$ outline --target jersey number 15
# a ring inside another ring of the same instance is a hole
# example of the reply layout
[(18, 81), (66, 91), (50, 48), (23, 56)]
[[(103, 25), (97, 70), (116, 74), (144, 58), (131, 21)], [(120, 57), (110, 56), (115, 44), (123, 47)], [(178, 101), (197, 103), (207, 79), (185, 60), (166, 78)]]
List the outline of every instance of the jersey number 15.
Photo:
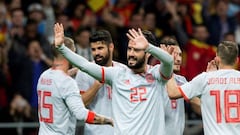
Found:
[[(38, 107), (39, 117), (39, 121), (47, 123), (53, 123), (53, 105), (48, 103), (46, 103), (46, 97), (51, 97), (51, 92), (38, 90)], [(47, 110), (45, 111), (45, 115), (47, 111), (49, 116), (47, 117), (43, 117), (42, 114), (42, 109), (43, 109)]]

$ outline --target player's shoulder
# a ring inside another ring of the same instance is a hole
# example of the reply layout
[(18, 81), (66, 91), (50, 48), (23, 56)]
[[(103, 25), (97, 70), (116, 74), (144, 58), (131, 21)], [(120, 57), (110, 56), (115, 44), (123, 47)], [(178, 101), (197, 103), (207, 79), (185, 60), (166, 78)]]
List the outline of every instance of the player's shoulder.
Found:
[(125, 64), (115, 61), (113, 61), (113, 67), (128, 68), (127, 67)]
[(51, 69), (49, 70), (49, 74), (52, 74), (55, 80), (58, 80), (60, 82), (64, 82), (64, 83), (69, 81), (73, 81), (73, 78), (71, 77), (66, 73), (61, 70)]
[(178, 84), (179, 85), (181, 85), (187, 82), (186, 78), (184, 76), (176, 74), (174, 74), (174, 78)]
[(187, 79), (183, 76), (178, 74), (174, 74), (174, 78), (178, 80), (185, 80)]

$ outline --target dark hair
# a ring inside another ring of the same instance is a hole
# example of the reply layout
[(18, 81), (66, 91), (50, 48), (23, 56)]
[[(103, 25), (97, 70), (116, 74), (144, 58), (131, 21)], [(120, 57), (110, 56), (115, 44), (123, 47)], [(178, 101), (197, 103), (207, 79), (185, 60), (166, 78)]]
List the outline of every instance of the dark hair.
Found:
[(160, 41), (162, 42), (159, 44), (171, 45), (175, 46), (179, 46), (179, 44), (175, 38), (173, 37), (169, 37)]
[(217, 56), (219, 56), (223, 64), (228, 65), (234, 65), (236, 60), (238, 56), (238, 47), (237, 43), (230, 41), (223, 41), (218, 45), (217, 50)]
[(153, 35), (151, 31), (145, 30), (142, 31), (142, 32), (144, 36), (147, 40), (147, 41), (153, 45), (157, 46), (155, 45), (157, 45), (157, 41), (155, 36)]
[(105, 30), (99, 30), (95, 32), (90, 36), (89, 40), (91, 44), (92, 43), (95, 42), (100, 41), (106, 44), (106, 45), (110, 45), (108, 44), (113, 43), (111, 35), (109, 31)]

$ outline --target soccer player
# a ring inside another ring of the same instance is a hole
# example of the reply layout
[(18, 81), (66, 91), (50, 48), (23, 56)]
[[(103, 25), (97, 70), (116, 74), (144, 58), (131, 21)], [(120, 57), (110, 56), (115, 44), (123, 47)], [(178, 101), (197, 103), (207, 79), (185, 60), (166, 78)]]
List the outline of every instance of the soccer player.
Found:
[[(165, 102), (165, 127), (166, 125), (165, 130), (166, 135), (182, 135), (184, 130), (185, 124), (185, 115), (184, 104), (184, 100), (183, 98), (175, 100), (175, 99), (170, 100), (167, 94), (167, 90), (166, 90), (164, 102)], [(174, 63), (173, 70), (174, 74), (173, 76), (178, 85), (181, 85), (187, 82), (187, 81), (184, 76), (178, 75), (178, 74), (180, 71), (180, 67), (182, 63), (182, 52), (177, 41), (172, 38), (167, 38), (161, 42), (161, 47), (166, 49), (167, 52), (168, 51), (166, 47), (171, 46), (175, 49), (174, 50), (172, 53), (173, 56), (174, 54)]]
[[(108, 124), (113, 125), (112, 120), (101, 116), (90, 111), (85, 108), (82, 101), (76, 82), (71, 77), (67, 75), (67, 72), (70, 67), (70, 63), (53, 47), (53, 52), (54, 58), (52, 68), (49, 69), (42, 73), (39, 79), (37, 87), (38, 99), (38, 112), (39, 120), (40, 124), (39, 135), (45, 135), (64, 134), (73, 135), (75, 134), (76, 120), (81, 120), (91, 124)], [(74, 43), (70, 38), (66, 38), (62, 37), (65, 45), (73, 51), (75, 50)]]
[(174, 99), (178, 98), (183, 97), (187, 100), (193, 97), (197, 96), (201, 96), (201, 108), (204, 130), (204, 135), (235, 135), (239, 134), (240, 130), (240, 72), (234, 69), (236, 64), (238, 60), (238, 47), (235, 42), (227, 41), (223, 41), (218, 45), (217, 50), (216, 56), (214, 59), (215, 67), (215, 71), (204, 72), (200, 74), (194, 78), (189, 82), (179, 87), (178, 88), (175, 81), (172, 78), (167, 85), (169, 97)]
[[(112, 91), (111, 87), (107, 84), (100, 83), (100, 82), (84, 72), (83, 72), (79, 70), (76, 76), (75, 80), (77, 81), (78, 87), (80, 89), (83, 101), (86, 106), (91, 110), (100, 114), (108, 117), (112, 117)], [(109, 32), (105, 30), (101, 30), (94, 32), (90, 37), (90, 46), (92, 51), (92, 55), (96, 64), (101, 65), (99, 66), (113, 67), (117, 66), (118, 67), (126, 67), (126, 66), (120, 63), (116, 62), (112, 60), (113, 56), (114, 45), (112, 39), (112, 38)], [(106, 125), (99, 125), (85, 124), (84, 131), (84, 135), (112, 135), (114, 134), (113, 129), (113, 127)]]
[[(58, 49), (64, 56), (81, 70), (87, 73), (103, 83), (104, 82), (108, 83), (112, 88), (112, 107), (114, 123), (114, 134), (121, 135), (147, 135), (164, 134), (165, 121), (164, 118), (163, 95), (167, 80), (171, 78), (172, 74), (173, 58), (166, 52), (160, 48), (154, 46), (148, 43), (146, 39), (139, 28), (137, 32), (133, 29), (130, 29), (127, 35), (129, 39), (127, 54), (128, 62), (127, 61), (128, 68), (112, 67), (102, 67), (96, 64), (89, 62), (82, 57), (74, 53), (70, 50), (63, 44), (63, 40), (64, 32), (62, 24), (56, 23), (54, 27), (55, 31), (55, 45)], [(147, 65), (147, 60), (150, 54), (156, 57), (161, 61), (161, 65), (151, 66)]]

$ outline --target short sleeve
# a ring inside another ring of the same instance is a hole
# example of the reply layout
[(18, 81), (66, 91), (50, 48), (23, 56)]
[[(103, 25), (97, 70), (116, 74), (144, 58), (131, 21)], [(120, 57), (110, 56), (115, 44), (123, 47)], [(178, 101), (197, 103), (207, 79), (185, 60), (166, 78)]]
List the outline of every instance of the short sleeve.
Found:
[(206, 75), (207, 75), (205, 72), (201, 74), (192, 79), (191, 81), (186, 83), (181, 86), (180, 85), (180, 90), (183, 95), (184, 98), (187, 98), (187, 100), (200, 95), (202, 94), (207, 84), (206, 79)]

